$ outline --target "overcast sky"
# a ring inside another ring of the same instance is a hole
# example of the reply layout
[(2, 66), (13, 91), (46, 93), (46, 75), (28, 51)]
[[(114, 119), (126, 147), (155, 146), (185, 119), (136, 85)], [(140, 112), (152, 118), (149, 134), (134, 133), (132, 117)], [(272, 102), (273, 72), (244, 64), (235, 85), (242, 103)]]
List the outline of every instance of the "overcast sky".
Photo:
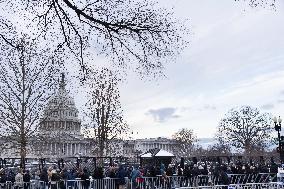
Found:
[(176, 63), (167, 65), (165, 72), (168, 78), (155, 81), (141, 81), (134, 74), (130, 74), (122, 87), (122, 102), (126, 119), (135, 133), (135, 138), (164, 137), (169, 137), (175, 132), (184, 127), (193, 129), (198, 137), (213, 137), (220, 120), (228, 110), (236, 106), (249, 105), (260, 108), (262, 112), (270, 112), (274, 115), (284, 115), (284, 3), (278, 0), (277, 11), (266, 9), (251, 9), (241, 3), (237, 3), (233, 0), (158, 0), (161, 6), (174, 6), (174, 11), (177, 17), (184, 19), (189, 19), (188, 26), (191, 30), (190, 45), (178, 59)]
[[(176, 62), (165, 66), (165, 73), (167, 78), (151, 81), (140, 80), (134, 73), (130, 73), (121, 87), (121, 98), (126, 120), (135, 134), (134, 138), (169, 137), (175, 132), (182, 128), (192, 128), (199, 138), (214, 137), (219, 121), (228, 110), (237, 106), (250, 105), (258, 108), (264, 112), (269, 112), (276, 116), (284, 116), (284, 0), (276, 0), (276, 11), (268, 8), (257, 8), (251, 9), (244, 0), (237, 2), (233, 0), (157, 0), (161, 7), (172, 7), (176, 17), (189, 20), (185, 23), (190, 30), (190, 44), (178, 58)], [(78, 84), (70, 82), (69, 87), (79, 109), (82, 113), (84, 101), (80, 92), (73, 88), (78, 88)], [(19, 24), (25, 21), (19, 14), (12, 12), (3, 14)], [(99, 65), (106, 63), (104, 59), (97, 58), (95, 62)], [(76, 69), (72, 66), (70, 72)]]

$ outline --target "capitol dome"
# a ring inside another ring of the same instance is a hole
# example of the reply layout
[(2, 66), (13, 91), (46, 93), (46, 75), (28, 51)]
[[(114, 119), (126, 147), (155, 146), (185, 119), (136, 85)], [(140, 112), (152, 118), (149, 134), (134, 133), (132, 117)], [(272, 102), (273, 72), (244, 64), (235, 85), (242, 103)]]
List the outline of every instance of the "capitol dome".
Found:
[(78, 116), (78, 110), (75, 105), (74, 99), (70, 96), (66, 90), (66, 88), (65, 77), (63, 73), (61, 79), (59, 86), (59, 88), (57, 92), (54, 96), (50, 97), (49, 102), (48, 102), (46, 107), (44, 110), (44, 118), (50, 120), (55, 120), (55, 121), (59, 119), (62, 121), (66, 121), (70, 120), (75, 121), (79, 121)]
[(51, 96), (44, 110), (39, 129), (40, 132), (45, 135), (52, 135), (56, 136), (58, 135), (62, 136), (64, 135), (69, 137), (78, 138), (83, 138), (83, 135), (81, 133), (81, 122), (78, 116), (78, 110), (75, 105), (74, 99), (69, 95), (65, 87), (66, 87), (65, 78), (64, 74), (62, 74), (61, 79), (58, 90), (55, 95)]

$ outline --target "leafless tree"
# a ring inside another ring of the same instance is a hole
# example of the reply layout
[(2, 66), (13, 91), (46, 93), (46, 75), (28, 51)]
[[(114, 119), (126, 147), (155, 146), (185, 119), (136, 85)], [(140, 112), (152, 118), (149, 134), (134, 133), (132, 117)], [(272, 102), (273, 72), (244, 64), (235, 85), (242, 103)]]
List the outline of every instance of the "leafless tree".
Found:
[[(1, 28), (7, 28), (7, 14), (13, 11), (14, 15), (21, 14), (25, 20), (25, 24), (29, 26), (28, 30), (31, 30), (38, 39), (46, 39), (52, 46), (62, 48), (67, 48), (74, 54), (81, 66), (82, 71), (87, 69), (84, 60), (88, 53), (85, 48), (91, 47), (92, 54), (95, 49), (98, 54), (109, 57), (120, 66), (126, 68), (130, 67), (141, 73), (147, 74), (160, 72), (163, 67), (165, 62), (171, 62), (176, 55), (178, 55), (187, 44), (184, 35), (189, 32), (184, 26), (183, 22), (179, 22), (174, 16), (172, 12), (164, 8), (158, 8), (157, 3), (152, 3), (147, 0), (80, 0), (78, 1), (60, 0), (25, 1), (19, 0), (12, 1), (8, 0), (0, 0), (1, 15), (4, 21), (0, 22)], [(5, 32), (0, 34), (4, 38), (8, 38)], [(11, 18), (11, 24), (14, 24)]]
[(256, 108), (248, 106), (243, 106), (239, 108), (234, 108), (229, 111), (220, 122), (217, 132), (217, 137), (219, 141), (223, 144), (227, 144), (238, 149), (246, 150), (245, 151), (246, 154), (250, 154), (253, 150), (255, 146), (257, 148), (260, 146), (264, 146), (271, 141), (271, 133), (272, 129), (271, 127), (272, 121), (271, 116), (267, 113), (262, 113)]
[(209, 145), (207, 149), (206, 148), (207, 154), (205, 155), (210, 156), (230, 156), (232, 154), (231, 149), (231, 147), (229, 145), (220, 143), (219, 141), (218, 143), (211, 145)]
[(122, 139), (128, 135), (129, 129), (126, 123), (123, 118), (123, 114), (120, 102), (120, 95), (118, 87), (118, 84), (120, 80), (116, 77), (115, 73), (108, 69), (105, 68), (99, 71), (94, 71), (94, 74), (90, 75), (89, 76), (86, 82), (88, 89), (89, 87), (88, 96), (89, 99), (86, 105), (87, 110), (86, 115), (90, 118), (90, 122), (86, 126), (87, 135), (92, 137), (96, 143), (98, 148), (98, 156), (112, 155), (114, 154), (109, 154), (113, 145), (113, 141), (117, 140)]
[(182, 129), (175, 133), (174, 134), (172, 137), (176, 142), (176, 152), (175, 152), (177, 157), (189, 157), (191, 154), (193, 146), (193, 143), (197, 140), (192, 129), (182, 128)]
[(259, 7), (266, 8), (271, 8), (275, 10), (276, 6), (276, 1), (278, 0), (234, 0), (238, 2), (243, 1), (243, 2), (248, 3), (249, 6), (253, 8)]
[(19, 151), (22, 160), (26, 157), (28, 144), (36, 137), (37, 127), (38, 129), (42, 111), (46, 102), (52, 93), (56, 82), (54, 78), (58, 72), (58, 67), (54, 66), (58, 63), (54, 54), (50, 54), (49, 49), (41, 50), (34, 41), (31, 40), (26, 36), (18, 38), (14, 38), (6, 43), (1, 43), (0, 66), (0, 135), (1, 139), (13, 145), (12, 146)]

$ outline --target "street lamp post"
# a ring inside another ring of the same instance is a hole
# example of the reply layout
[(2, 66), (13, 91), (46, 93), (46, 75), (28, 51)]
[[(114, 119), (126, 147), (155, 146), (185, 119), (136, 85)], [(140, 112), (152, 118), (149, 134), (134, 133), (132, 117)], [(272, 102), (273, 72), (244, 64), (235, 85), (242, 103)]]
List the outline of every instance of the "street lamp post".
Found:
[(77, 158), (76, 163), (78, 169), (80, 166), (81, 161), (82, 163), (81, 158), (81, 154), (79, 153), (77, 154), (76, 155)]
[(280, 115), (278, 119), (275, 117), (273, 118), (274, 126), (274, 127), (278, 134), (278, 147), (280, 155), (280, 158), (281, 164), (284, 163), (283, 151), (281, 143), (282, 142), (281, 139), (280, 130), (281, 132), (281, 125), (282, 119), (280, 117)]

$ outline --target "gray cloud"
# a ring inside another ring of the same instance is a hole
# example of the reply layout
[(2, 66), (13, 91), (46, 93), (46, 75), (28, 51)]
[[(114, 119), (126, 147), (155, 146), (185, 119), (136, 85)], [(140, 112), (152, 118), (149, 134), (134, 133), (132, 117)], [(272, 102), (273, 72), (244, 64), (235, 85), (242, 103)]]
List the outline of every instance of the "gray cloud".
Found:
[(216, 110), (216, 106), (215, 105), (211, 105), (207, 104), (202, 108), (212, 110)]
[(177, 118), (181, 116), (175, 114), (177, 109), (172, 107), (165, 107), (167, 108), (151, 109), (145, 114), (150, 115), (154, 118), (155, 121), (160, 122), (164, 122), (172, 118)]
[(282, 90), (281, 92), (280, 90), (280, 95), (284, 95), (284, 90)]
[(199, 111), (211, 110), (215, 110), (218, 108), (214, 105), (206, 104), (196, 109)]
[(272, 104), (264, 104), (266, 105), (262, 105), (261, 108), (263, 109), (270, 110), (268, 109), (273, 109), (274, 107), (274, 105)]
[(280, 103), (284, 103), (284, 99), (280, 99), (276, 102)]

